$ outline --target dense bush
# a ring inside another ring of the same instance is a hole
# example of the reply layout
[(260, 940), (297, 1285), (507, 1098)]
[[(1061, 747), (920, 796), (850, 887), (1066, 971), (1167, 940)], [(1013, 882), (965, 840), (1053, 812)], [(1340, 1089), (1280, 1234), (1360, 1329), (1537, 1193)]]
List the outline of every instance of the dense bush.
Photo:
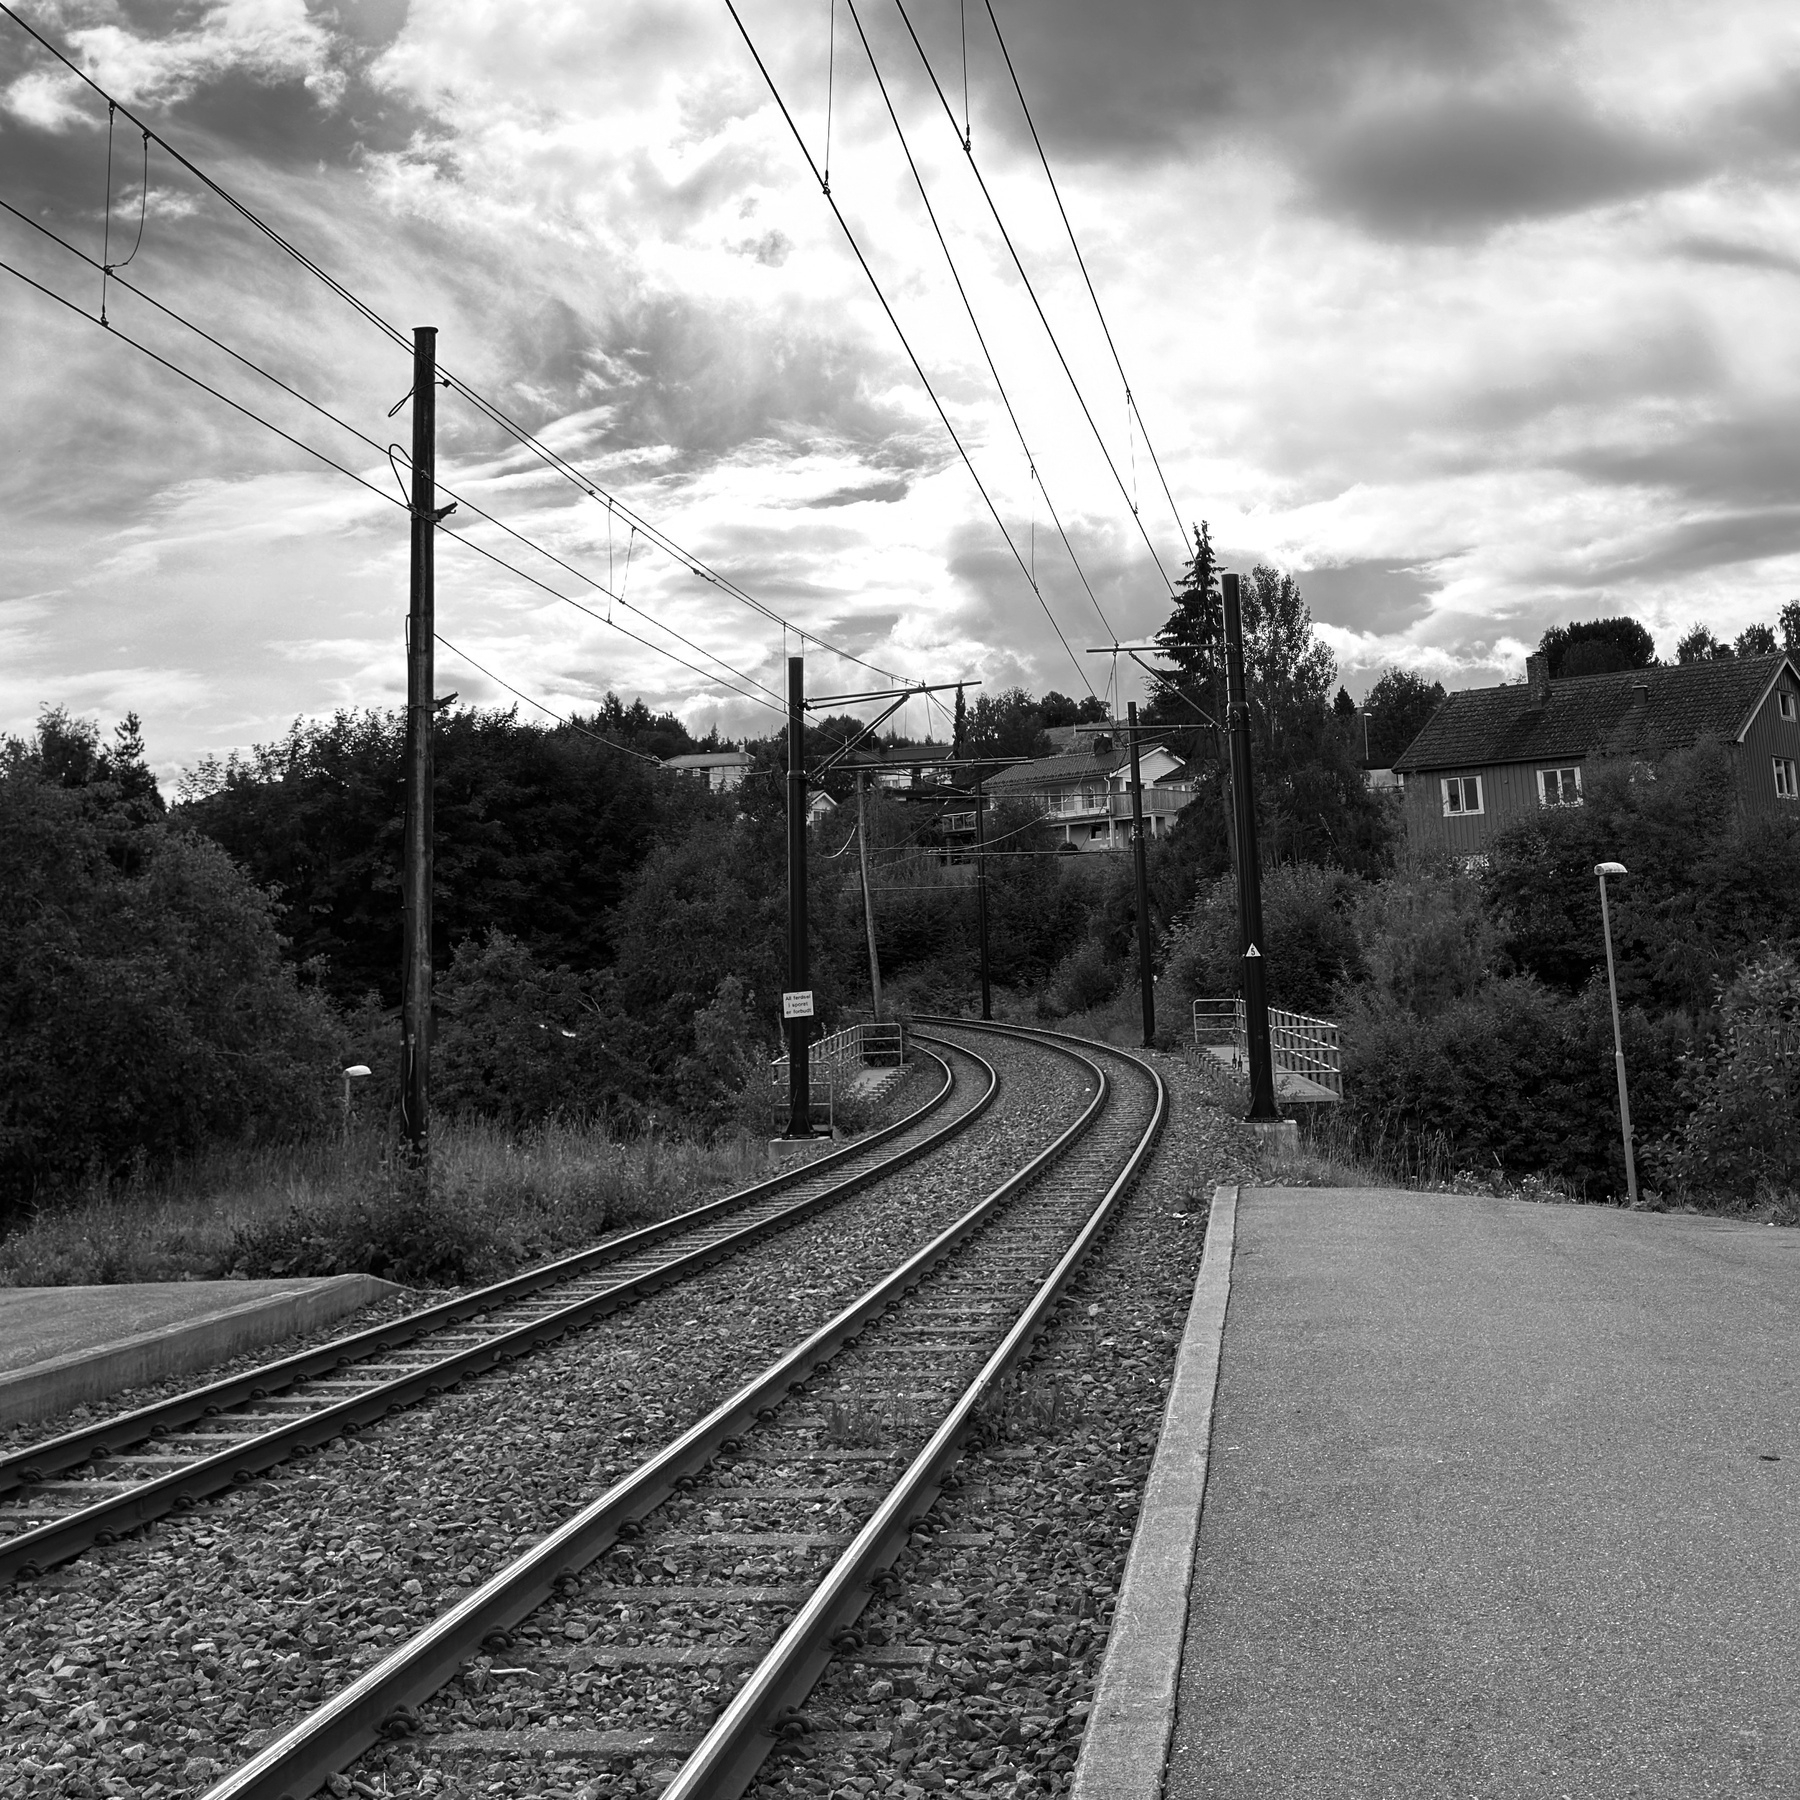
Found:
[(501, 1211), (489, 1195), (480, 1199), (441, 1183), (429, 1191), (418, 1174), (396, 1163), (348, 1192), (315, 1196), (236, 1231), (230, 1250), (234, 1272), (250, 1278), (326, 1276), (361, 1271), (408, 1286), (441, 1287), (483, 1284), (499, 1278), (519, 1262), (495, 1236), (493, 1214)]
[(160, 1165), (213, 1139), (296, 1131), (327, 1116), (342, 1043), (339, 1022), (321, 995), (304, 988), (282, 954), (271, 900), (216, 845), (168, 827), (105, 774), (72, 785), (56, 777), (55, 732), (48, 744), (10, 743), (0, 770), (0, 1208), (91, 1171)]
[(1050, 1018), (1085, 1011), (1109, 1000), (1120, 988), (1123, 970), (1121, 965), (1108, 959), (1099, 945), (1090, 941), (1079, 945), (1056, 968), (1047, 986), (1045, 1012)]
[[(1339, 985), (1360, 971), (1362, 956), (1355, 923), (1363, 882), (1339, 869), (1301, 863), (1280, 865), (1265, 871), (1262, 881), (1265, 975), (1271, 1004), (1315, 1015), (1328, 1013)], [(1235, 877), (1226, 875), (1211, 883), (1165, 937), (1162, 952), (1166, 979), (1184, 1003), (1197, 997), (1233, 995), (1240, 991), (1242, 960)]]
[(1770, 953), (1747, 965), (1722, 999), (1720, 1032), (1715, 1041), (1686, 1060), (1680, 1086), (1688, 1114), (1656, 1147), (1652, 1163), (1676, 1189), (1741, 1205), (1766, 1196), (1784, 1203), (1791, 1214), (1800, 1195), (1800, 962), (1786, 953)]
[[(1370, 1140), (1444, 1134), (1460, 1166), (1501, 1170), (1510, 1176), (1554, 1174), (1591, 1198), (1622, 1198), (1626, 1187), (1614, 1081), (1610, 1013), (1603, 984), (1571, 1001), (1528, 977), (1506, 977), (1418, 1013), (1371, 984), (1354, 991), (1343, 1011), (1345, 1087), (1358, 1132)], [(1638, 1141), (1668, 1129), (1679, 1115), (1675, 1075), (1693, 1037), (1681, 1020), (1654, 1020), (1635, 1010), (1622, 1019)]]
[(1494, 933), (1483, 905), (1480, 883), (1452, 857), (1426, 854), (1405, 858), (1391, 877), (1364, 887), (1354, 899), (1354, 929), (1360, 969), (1375, 991), (1400, 1008), (1424, 1017), (1449, 1002), (1470, 996), (1493, 978)]
[(435, 983), (436, 1028), (433, 1052), (434, 1105), (445, 1112), (491, 1118), (515, 1127), (553, 1115), (586, 1116), (600, 1111), (613, 1084), (605, 1079), (605, 1053), (596, 978), (561, 967), (544, 969), (521, 943), (495, 928), (482, 940), (469, 939), (457, 947), (450, 968)]

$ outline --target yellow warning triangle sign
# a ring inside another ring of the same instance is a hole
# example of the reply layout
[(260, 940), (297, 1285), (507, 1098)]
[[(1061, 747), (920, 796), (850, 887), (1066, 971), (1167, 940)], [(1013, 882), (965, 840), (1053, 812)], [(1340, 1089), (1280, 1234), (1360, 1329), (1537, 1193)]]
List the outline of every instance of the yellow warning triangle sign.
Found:
[(1259, 959), (1261, 954), (1253, 942), (1248, 948), (1245, 953), (1246, 958), (1254, 957)]

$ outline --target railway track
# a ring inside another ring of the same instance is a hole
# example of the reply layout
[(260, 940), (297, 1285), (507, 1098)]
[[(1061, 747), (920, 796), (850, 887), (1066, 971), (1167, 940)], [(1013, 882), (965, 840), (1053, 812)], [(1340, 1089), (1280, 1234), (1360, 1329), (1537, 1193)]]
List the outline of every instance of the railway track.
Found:
[[(963, 1444), (984, 1430), (1007, 1380), (1055, 1321), (1059, 1298), (1103, 1233), (1157, 1138), (1168, 1096), (1155, 1070), (1124, 1053), (1028, 1030), (937, 1022), (1037, 1043), (1081, 1066), (1088, 1077), (1085, 1108), (1055, 1140), (933, 1239), (702, 1419), (208, 1790), (206, 1800), (298, 1800), (378, 1746), (369, 1768), (413, 1792), (418, 1774), (524, 1756), (605, 1772), (610, 1792), (662, 1793), (664, 1800), (725, 1800), (746, 1790), (773, 1749), (802, 1758), (855, 1738), (804, 1712), (806, 1698), (834, 1657), (905, 1671), (931, 1654), (857, 1625), (870, 1600), (898, 1587), (893, 1562), (949, 1485)], [(616, 1786), (620, 1764), (642, 1771), (643, 1781)]]
[(26, 1579), (200, 1500), (445, 1391), (472, 1376), (508, 1364), (830, 1207), (930, 1152), (973, 1123), (992, 1104), (999, 1081), (991, 1065), (961, 1047), (941, 1056), (921, 1046), (943, 1077), (935, 1094), (908, 1116), (848, 1147), (664, 1221), (605, 1240), (588, 1250), (381, 1325), (0, 1457), (0, 1581)]

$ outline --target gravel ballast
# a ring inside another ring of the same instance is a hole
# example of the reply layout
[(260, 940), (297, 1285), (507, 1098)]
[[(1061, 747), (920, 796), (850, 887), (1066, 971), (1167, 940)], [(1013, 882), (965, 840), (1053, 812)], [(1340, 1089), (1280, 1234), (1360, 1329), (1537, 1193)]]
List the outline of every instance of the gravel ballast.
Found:
[[(1171, 1113), (1158, 1150), (1114, 1227), (1071, 1288), (1057, 1329), (996, 1416), (993, 1442), (964, 1456), (960, 1490), (944, 1495), (933, 1510), (934, 1533), (916, 1536), (895, 1567), (905, 1587), (891, 1602), (872, 1604), (862, 1620), (871, 1637), (933, 1652), (929, 1668), (893, 1673), (834, 1662), (805, 1709), (819, 1732), (885, 1735), (886, 1747), (778, 1754), (765, 1766), (753, 1795), (864, 1796), (1062, 1795), (1069, 1788), (1191, 1295), (1215, 1184), (1257, 1179), (1256, 1145), (1247, 1128), (1218, 1110), (1207, 1082), (1180, 1058), (1140, 1052), (1170, 1085)], [(508, 1790), (553, 1795), (546, 1784)]]
[(706, 1409), (1040, 1149), (1076, 1110), (1085, 1081), (1061, 1056), (987, 1038), (980, 1048), (1001, 1071), (1002, 1092), (987, 1120), (931, 1158), (733, 1260), (533, 1357), (239, 1490), (7, 1595), (0, 1639), (9, 1714), (0, 1796), (190, 1795), (427, 1621)]

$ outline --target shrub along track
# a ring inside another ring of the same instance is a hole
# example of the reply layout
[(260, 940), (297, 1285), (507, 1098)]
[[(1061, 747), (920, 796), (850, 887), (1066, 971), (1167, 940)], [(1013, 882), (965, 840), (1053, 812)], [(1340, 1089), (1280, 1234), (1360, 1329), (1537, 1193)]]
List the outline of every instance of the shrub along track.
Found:
[(603, 1240), (586, 1251), (316, 1347), (0, 1456), (0, 1580), (30, 1579), (46, 1569), (269, 1469), (443, 1392), (472, 1375), (503, 1366), (814, 1215), (925, 1155), (971, 1124), (992, 1103), (998, 1082), (990, 1065), (964, 1051), (951, 1053), (978, 1077), (972, 1094), (946, 1059), (924, 1051), (943, 1073), (938, 1090), (916, 1111), (851, 1146), (664, 1221)]
[(1042, 1047), (999, 1040), (983, 1046), (1003, 1084), (982, 1125), (839, 1205), (614, 1316), (606, 1330), (585, 1332), (360, 1435), (335, 1438), (316, 1454), (185, 1515), (173, 1515), (114, 1547), (0, 1595), (0, 1686), (9, 1758), (0, 1760), (0, 1797), (186, 1796), (373, 1663), (634, 1466), (649, 1447), (679, 1432), (935, 1234), (1058, 1133), (1079, 1106), (1080, 1072)]
[(594, 1793), (664, 1792), (671, 1800), (722, 1800), (743, 1793), (776, 1743), (817, 1751), (865, 1747), (868, 1734), (816, 1733), (800, 1706), (833, 1658), (861, 1669), (923, 1669), (933, 1652), (865, 1638), (854, 1626), (872, 1599), (898, 1590), (893, 1561), (910, 1540), (931, 1533), (931, 1510), (970, 1438), (981, 1435), (1008, 1378), (1052, 1323), (1062, 1295), (1115, 1215), (1162, 1127), (1168, 1098), (1162, 1078), (1139, 1061), (1110, 1052), (1098, 1060), (1066, 1041), (1054, 1048), (1086, 1075), (1079, 1114), (1039, 1154), (850, 1304), (588, 1506), (208, 1791), (208, 1800), (266, 1800), (305, 1793), (386, 1737), (365, 1770), (364, 1792), (462, 1790), (464, 1767), (517, 1757), (586, 1766)]

